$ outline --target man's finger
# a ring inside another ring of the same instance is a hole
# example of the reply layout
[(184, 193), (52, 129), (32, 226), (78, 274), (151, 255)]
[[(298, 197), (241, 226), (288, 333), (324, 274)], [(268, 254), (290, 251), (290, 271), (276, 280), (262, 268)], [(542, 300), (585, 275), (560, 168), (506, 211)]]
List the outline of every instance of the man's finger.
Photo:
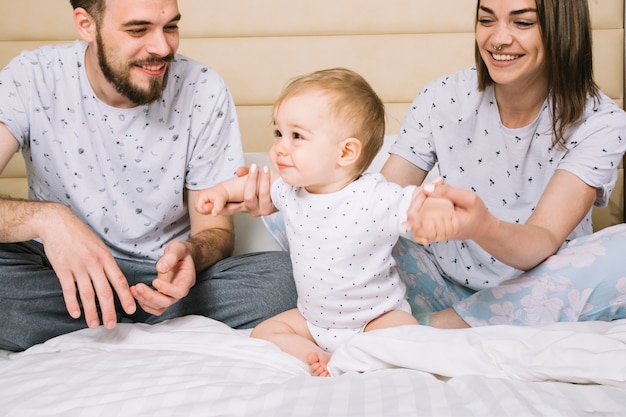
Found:
[(88, 327), (95, 328), (100, 325), (100, 321), (96, 304), (96, 294), (91, 281), (90, 277), (75, 277), (74, 279), (76, 283), (86, 322)]
[(106, 271), (107, 276), (110, 283), (118, 297), (123, 310), (128, 314), (134, 314), (136, 311), (136, 305), (135, 300), (131, 293), (127, 279), (117, 267), (117, 265), (114, 267)]

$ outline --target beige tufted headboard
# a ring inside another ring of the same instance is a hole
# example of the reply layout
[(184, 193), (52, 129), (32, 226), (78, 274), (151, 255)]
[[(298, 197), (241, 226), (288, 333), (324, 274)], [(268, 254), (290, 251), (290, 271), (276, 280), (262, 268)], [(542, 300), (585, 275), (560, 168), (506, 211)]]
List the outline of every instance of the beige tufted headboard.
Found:
[[(180, 52), (215, 68), (229, 84), (238, 108), (245, 151), (267, 151), (272, 141), (271, 105), (286, 82), (292, 77), (318, 69), (339, 66), (351, 67), (367, 78), (386, 104), (388, 113), (387, 133), (396, 133), (409, 105), (424, 83), (434, 78), (473, 64), (473, 24), (475, 0), (318, 0), (314, 1), (294, 0), (178, 0), (182, 16)], [(21, 0), (18, 8), (13, 1), (0, 0), (0, 66), (4, 66), (17, 52), (44, 44), (76, 39), (69, 0)], [(589, 0), (593, 18), (595, 74), (601, 89), (623, 107), (624, 95), (624, 0)], [(596, 229), (624, 221), (623, 170), (609, 207), (594, 212)], [(25, 196), (23, 164), (18, 156), (0, 176), (0, 193)]]

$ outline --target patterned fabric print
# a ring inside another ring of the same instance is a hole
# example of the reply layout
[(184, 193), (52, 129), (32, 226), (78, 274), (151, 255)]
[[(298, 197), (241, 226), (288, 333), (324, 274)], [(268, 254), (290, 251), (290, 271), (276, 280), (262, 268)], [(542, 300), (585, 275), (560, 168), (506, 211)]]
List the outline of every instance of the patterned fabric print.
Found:
[[(466, 69), (427, 84), (414, 101), (399, 132), (397, 140), (389, 151), (428, 172), (437, 164), (441, 175), (449, 185), (476, 192), (491, 213), (503, 221), (523, 224), (532, 213), (556, 170), (566, 170), (598, 190), (596, 205), (604, 205), (615, 184), (617, 167), (626, 147), (626, 116), (618, 106), (603, 94), (598, 101), (588, 100), (582, 123), (570, 134), (567, 151), (562, 147), (554, 147), (551, 131), (551, 117), (548, 100), (534, 122), (524, 127), (513, 129), (506, 128), (501, 122), (493, 85), (482, 92), (477, 91), (477, 78), (475, 69)], [(436, 261), (446, 276), (464, 286), (477, 290), (494, 287), (504, 281), (518, 277), (522, 272), (498, 261), (472, 240), (435, 242), (430, 247)], [(591, 210), (567, 238), (570, 240), (592, 233), (591, 215)]]
[(434, 260), (434, 256), (430, 250), (409, 238), (401, 237), (393, 250), (392, 254), (397, 263), (397, 267), (401, 280), (406, 284), (408, 300), (414, 316), (425, 312), (441, 311), (448, 308), (463, 299), (473, 294), (475, 291), (443, 277), (445, 276)]
[(406, 291), (399, 278), (391, 252), (401, 231), (415, 187), (411, 186), (404, 188), (388, 182), (379, 174), (365, 174), (341, 190), (327, 194), (310, 194), (304, 188), (289, 185), (280, 179), (273, 183), (271, 190), (272, 201), (282, 214), (289, 243), (294, 279), (298, 293), (298, 309), (305, 318), (314, 325), (325, 328), (361, 328), (373, 319), (391, 310), (411, 311), (405, 297)]
[(190, 231), (184, 189), (202, 189), (233, 176), (236, 169), (244, 163), (234, 103), (222, 78), (212, 69), (179, 55), (171, 64), (170, 77), (162, 99), (150, 104), (127, 109), (112, 108), (98, 99), (87, 78), (84, 61), (86, 43), (74, 42), (25, 51), (0, 72), (0, 119), (18, 140), (27, 166), (30, 199), (55, 201), (66, 205), (98, 234), (117, 258), (157, 260), (165, 244), (174, 239), (185, 238)]
[[(626, 263), (623, 258), (626, 254), (626, 224), (620, 224), (570, 242), (557, 253), (538, 266), (517, 278), (503, 283), (495, 287), (476, 292), (445, 278), (428, 249), (408, 238), (401, 237), (392, 252), (401, 278), (407, 288), (409, 301), (414, 315), (419, 315), (425, 312), (438, 311), (451, 307), (472, 327), (499, 324), (532, 325), (559, 322), (602, 320), (606, 321), (626, 318)], [(264, 217), (264, 222), (280, 246), (288, 250), (281, 213)]]
[(626, 317), (626, 263), (624, 259), (626, 252), (626, 224), (620, 224), (572, 241), (557, 253), (538, 266), (515, 279), (504, 283), (494, 288), (480, 291), (453, 306), (467, 323), (473, 326), (500, 324), (535, 325), (558, 322), (602, 320), (608, 321)]
[[(409, 238), (401, 236), (391, 253), (396, 262), (396, 267), (401, 279), (407, 287), (408, 300), (414, 315), (426, 312), (440, 311), (448, 308), (463, 299), (473, 294), (475, 291), (447, 279), (443, 279), (443, 274), (434, 261), (432, 253), (423, 246)], [(282, 212), (277, 212), (262, 218), (267, 229), (283, 250), (289, 251), (289, 244), (286, 234)]]
[(269, 232), (280, 247), (284, 251), (289, 251), (289, 243), (286, 234), (284, 222), (283, 218), (282, 213), (278, 211), (272, 214), (264, 216), (262, 218), (263, 223)]

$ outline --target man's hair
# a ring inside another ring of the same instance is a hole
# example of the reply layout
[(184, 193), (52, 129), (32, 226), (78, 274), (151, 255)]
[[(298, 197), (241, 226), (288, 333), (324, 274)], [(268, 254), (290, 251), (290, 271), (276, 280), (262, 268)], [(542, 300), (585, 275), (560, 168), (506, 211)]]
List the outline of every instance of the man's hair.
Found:
[(84, 9), (95, 19), (97, 23), (100, 23), (106, 7), (106, 0), (70, 0), (71, 5), (73, 9), (80, 8)]
[[(567, 130), (579, 122), (583, 115), (588, 97), (599, 100), (599, 89), (593, 78), (592, 37), (589, 9), (587, 0), (535, 0), (540, 31), (545, 52), (545, 67), (551, 103), (552, 127), (554, 138), (553, 145), (564, 144), (567, 140)], [(475, 44), (475, 58), (478, 77), (478, 87), (481, 92), (488, 86), (494, 83), (480, 54), (479, 46)], [(477, 0), (476, 19), (477, 19), (481, 1)]]
[(365, 171), (381, 148), (384, 140), (385, 126), (385, 111), (384, 104), (369, 84), (362, 76), (351, 70), (343, 68), (332, 68), (311, 73), (294, 79), (284, 88), (274, 106), (275, 110), (287, 99), (310, 90), (329, 93), (332, 106), (332, 114), (342, 125), (343, 132), (349, 137), (355, 137), (361, 142), (362, 151), (357, 164), (358, 174)]

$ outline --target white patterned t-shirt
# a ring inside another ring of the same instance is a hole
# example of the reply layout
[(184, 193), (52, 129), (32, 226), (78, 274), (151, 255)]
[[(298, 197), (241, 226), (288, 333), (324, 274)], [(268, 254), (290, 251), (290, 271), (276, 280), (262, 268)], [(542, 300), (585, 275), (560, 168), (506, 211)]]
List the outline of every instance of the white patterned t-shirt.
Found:
[[(572, 131), (567, 144), (568, 150), (553, 144), (549, 103), (545, 103), (536, 120), (528, 126), (517, 129), (509, 129), (502, 125), (493, 87), (489, 87), (483, 92), (478, 91), (476, 69), (469, 68), (428, 83), (413, 102), (399, 133), (397, 140), (390, 151), (428, 172), (436, 165), (447, 183), (456, 187), (475, 191), (483, 201), (490, 212), (500, 219), (511, 223), (524, 223), (533, 212), (548, 183), (557, 169), (569, 171), (589, 185), (598, 189), (596, 205), (601, 206), (606, 204), (616, 182), (618, 166), (626, 147), (626, 114), (609, 98), (601, 93), (599, 102), (588, 99), (582, 122)], [(438, 264), (447, 276), (465, 286), (475, 289), (492, 287), (505, 280), (516, 277), (521, 272), (496, 260), (473, 241), (446, 241), (429, 245)], [(591, 215), (590, 211), (567, 239), (572, 239), (592, 232)]]
[(186, 239), (189, 233), (188, 207), (184, 197), (185, 188), (195, 190), (206, 188), (233, 176), (236, 169), (244, 164), (238, 122), (232, 97), (222, 78), (212, 69), (179, 55), (171, 64), (167, 84), (162, 99), (150, 104), (128, 109), (110, 107), (97, 98), (86, 76), (84, 59), (86, 44), (80, 41), (26, 51), (12, 60), (0, 74), (0, 119), (17, 138), (26, 163), (30, 199), (59, 202), (66, 205), (98, 234), (111, 249), (114, 257), (155, 260), (161, 256), (165, 244), (174, 239)]

